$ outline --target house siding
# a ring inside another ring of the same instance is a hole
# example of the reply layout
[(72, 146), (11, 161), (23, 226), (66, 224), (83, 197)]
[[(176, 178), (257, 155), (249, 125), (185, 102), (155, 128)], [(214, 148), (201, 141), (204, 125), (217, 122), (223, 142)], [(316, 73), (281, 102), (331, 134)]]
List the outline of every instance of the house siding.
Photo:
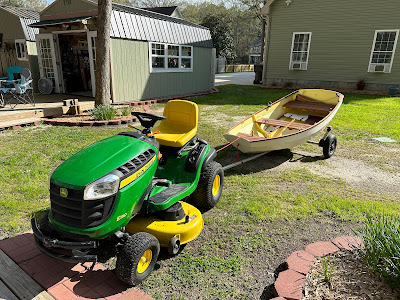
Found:
[[(355, 83), (362, 79), (368, 83), (366, 88), (375, 89), (386, 89), (387, 86), (400, 83), (400, 48), (398, 44), (393, 60), (391, 73), (371, 73), (367, 72), (372, 47), (376, 30), (383, 30), (400, 29), (400, 25), (394, 13), (399, 7), (398, 0), (388, 0), (383, 3), (378, 1), (368, 0), (363, 1), (361, 6), (360, 1), (338, 0), (334, 1), (322, 0), (295, 0), (288, 6), (284, 0), (276, 0), (271, 6), (271, 19), (270, 42), (268, 46), (268, 56), (266, 76), (264, 80), (265, 84), (290, 82), (325, 87), (323, 86), (355, 87)], [(289, 70), (289, 66), (293, 32), (312, 32), (308, 65), (308, 69), (304, 71), (296, 70)]]
[(113, 93), (113, 99), (115, 103), (130, 102), (140, 100), (172, 96), (201, 92), (205, 92), (211, 90), (211, 63), (204, 62), (210, 62), (212, 54), (212, 48), (193, 47), (193, 72), (157, 73), (150, 73), (149, 68), (149, 46), (148, 42), (118, 39), (111, 38), (111, 61)]

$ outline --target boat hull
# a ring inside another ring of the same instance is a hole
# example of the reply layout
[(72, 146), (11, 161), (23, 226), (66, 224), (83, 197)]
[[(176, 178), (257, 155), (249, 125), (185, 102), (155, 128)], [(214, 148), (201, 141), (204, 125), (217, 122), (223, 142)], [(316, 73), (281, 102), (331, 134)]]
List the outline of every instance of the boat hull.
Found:
[[(258, 136), (246, 137), (240, 136), (240, 130), (235, 129), (237, 126), (245, 128), (247, 121), (247, 126), (249, 126), (249, 117), (229, 130), (224, 135), (227, 141), (244, 153), (257, 153), (283, 149), (295, 147), (306, 142), (326, 128), (337, 112), (343, 100), (343, 95), (333, 91), (328, 91), (337, 95), (337, 102), (332, 110), (318, 122), (308, 128), (277, 137), (270, 138), (266, 138), (262, 136)], [(273, 103), (270, 107), (274, 106), (279, 107), (279, 102), (283, 101), (287, 103), (287, 99), (291, 100), (293, 98), (301, 91), (319, 91), (317, 90), (299, 90)], [(256, 113), (259, 114), (263, 111), (267, 111), (268, 107)]]

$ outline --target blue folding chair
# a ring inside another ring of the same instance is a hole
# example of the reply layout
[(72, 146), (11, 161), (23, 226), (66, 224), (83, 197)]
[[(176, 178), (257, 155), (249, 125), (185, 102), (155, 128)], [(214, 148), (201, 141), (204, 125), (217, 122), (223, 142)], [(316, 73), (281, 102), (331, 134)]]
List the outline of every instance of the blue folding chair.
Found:
[(24, 67), (18, 66), (7, 67), (7, 73), (8, 77), (1, 77), (0, 80), (2, 80), (2, 84), (4, 87), (8, 87), (13, 86), (13, 84), (14, 80), (18, 80), (21, 79), (21, 70), (25, 68)]
[[(30, 85), (32, 81), (30, 69), (24, 68), (20, 71), (21, 80), (15, 80), (11, 81), (13, 88), (0, 88), (1, 98), (0, 102), (3, 101), (3, 107), (8, 103), (13, 110), (18, 103), (25, 104), (30, 104), (33, 106), (35, 106), (34, 96), (33, 89)], [(16, 100), (15, 102), (11, 100)]]

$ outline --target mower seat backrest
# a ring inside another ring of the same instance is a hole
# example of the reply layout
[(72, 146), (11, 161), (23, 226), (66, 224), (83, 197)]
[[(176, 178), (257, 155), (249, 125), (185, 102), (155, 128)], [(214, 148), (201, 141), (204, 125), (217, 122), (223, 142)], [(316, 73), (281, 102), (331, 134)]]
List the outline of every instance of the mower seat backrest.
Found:
[(174, 147), (181, 147), (183, 146), (194, 137), (197, 131), (198, 121), (198, 108), (196, 103), (184, 100), (171, 100), (165, 106), (163, 115), (168, 119), (163, 120), (158, 127), (154, 128), (153, 132), (160, 131), (155, 136), (160, 145)]

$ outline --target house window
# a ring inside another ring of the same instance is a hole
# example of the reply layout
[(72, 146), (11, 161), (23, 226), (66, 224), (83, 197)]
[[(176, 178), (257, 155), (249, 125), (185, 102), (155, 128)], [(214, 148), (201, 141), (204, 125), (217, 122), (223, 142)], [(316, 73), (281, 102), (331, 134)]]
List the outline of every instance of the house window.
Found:
[(371, 52), (370, 61), (368, 69), (368, 72), (377, 72), (390, 73), (393, 61), (393, 57), (395, 52), (399, 31), (400, 30), (376, 30), (375, 33), (373, 46)]
[(27, 60), (26, 45), (25, 40), (17, 40), (16, 39), (15, 44), (17, 59), (22, 60)]
[(297, 32), (299, 33), (293, 32), (290, 61), (289, 70), (307, 70), (308, 61), (310, 48), (311, 36), (311, 32)]
[(192, 66), (193, 62), (193, 46), (186, 46), (166, 44), (156, 43), (150, 43), (150, 49), (149, 53), (150, 63), (150, 72), (181, 72), (194, 71)]

